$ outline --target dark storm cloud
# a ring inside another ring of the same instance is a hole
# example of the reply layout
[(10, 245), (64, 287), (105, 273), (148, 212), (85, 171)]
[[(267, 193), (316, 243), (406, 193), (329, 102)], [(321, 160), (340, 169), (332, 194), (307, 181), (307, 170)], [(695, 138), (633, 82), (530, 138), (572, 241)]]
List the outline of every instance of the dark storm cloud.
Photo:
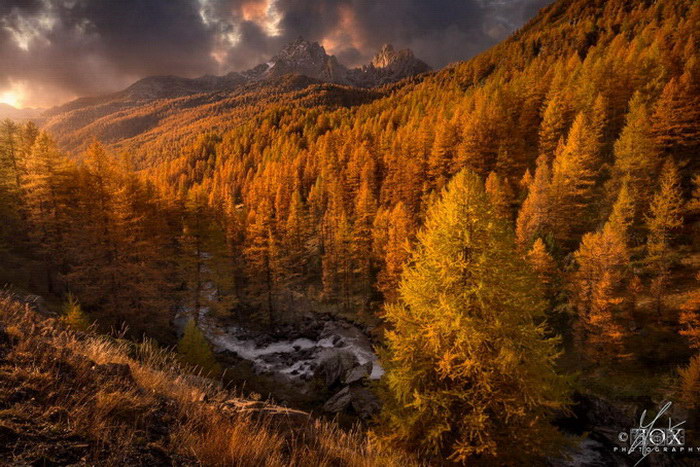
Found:
[(547, 0), (203, 0), (0, 0), (0, 98), (9, 91), (25, 95), (24, 104), (50, 105), (72, 97), (117, 90), (142, 77), (155, 74), (172, 74), (191, 76), (245, 69), (267, 60), (288, 42), (300, 36), (318, 41), (347, 65), (365, 64), (383, 43), (391, 42), (398, 47), (411, 47), (417, 55), (435, 67), (469, 57), (495, 42), (534, 13)]

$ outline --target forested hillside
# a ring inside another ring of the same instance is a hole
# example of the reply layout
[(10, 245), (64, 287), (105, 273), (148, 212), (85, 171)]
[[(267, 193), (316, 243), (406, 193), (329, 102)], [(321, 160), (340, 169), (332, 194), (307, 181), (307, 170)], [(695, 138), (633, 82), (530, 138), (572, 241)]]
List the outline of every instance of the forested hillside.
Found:
[[(5, 220), (0, 227), (1, 281), (61, 300), (70, 291), (104, 329), (127, 322), (134, 337), (146, 333), (168, 344), (175, 339), (170, 321), (177, 307), (231, 316), (264, 329), (292, 320), (303, 310), (330, 312), (374, 327), (385, 350), (384, 402), (379, 431), (391, 442), (432, 459), (518, 463), (566, 444), (548, 422), (565, 411), (573, 389), (619, 400), (629, 397), (671, 397), (690, 411), (698, 407), (700, 328), (700, 4), (691, 0), (560, 0), (550, 6), (508, 40), (473, 59), (418, 79), (371, 90), (320, 84), (281, 94), (261, 88), (253, 106), (246, 106), (246, 95), (198, 106), (156, 128), (144, 143), (149, 150), (132, 150), (128, 140), (113, 154), (94, 141), (85, 153), (67, 155), (32, 124), (3, 123), (1, 136), (0, 209)], [(515, 438), (505, 426), (526, 426), (517, 454), (502, 450)], [(166, 143), (174, 133), (188, 134), (176, 144)], [(215, 283), (216, 294), (202, 293)]]

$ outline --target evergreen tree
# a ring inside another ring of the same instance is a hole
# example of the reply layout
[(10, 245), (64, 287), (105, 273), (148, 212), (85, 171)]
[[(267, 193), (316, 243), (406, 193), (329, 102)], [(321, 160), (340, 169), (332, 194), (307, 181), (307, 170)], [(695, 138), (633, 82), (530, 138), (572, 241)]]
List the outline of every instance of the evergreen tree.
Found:
[[(440, 199), (429, 210), (424, 230), (418, 236), (418, 245), (409, 267), (404, 272), (399, 290), (401, 302), (385, 307), (386, 318), (393, 328), (388, 334), (387, 375), (389, 394), (384, 413), (385, 427), (391, 439), (447, 456), (452, 460), (465, 462), (473, 457), (505, 464), (554, 450), (561, 435), (548, 421), (555, 410), (563, 408), (566, 400), (565, 379), (554, 372), (557, 340), (545, 338), (545, 328), (535, 323), (544, 317), (544, 304), (534, 278), (516, 253), (513, 239), (505, 223), (494, 214), (478, 175), (463, 171), (452, 180)], [(510, 449), (515, 442), (521, 449)]]

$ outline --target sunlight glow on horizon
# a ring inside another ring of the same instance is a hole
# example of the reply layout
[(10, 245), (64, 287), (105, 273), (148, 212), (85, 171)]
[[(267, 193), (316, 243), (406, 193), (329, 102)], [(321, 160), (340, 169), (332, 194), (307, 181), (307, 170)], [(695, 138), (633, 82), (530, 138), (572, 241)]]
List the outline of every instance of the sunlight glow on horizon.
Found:
[(21, 92), (19, 92), (15, 89), (11, 89), (0, 93), (0, 103), (8, 104), (16, 108), (21, 108), (23, 104), (23, 97)]

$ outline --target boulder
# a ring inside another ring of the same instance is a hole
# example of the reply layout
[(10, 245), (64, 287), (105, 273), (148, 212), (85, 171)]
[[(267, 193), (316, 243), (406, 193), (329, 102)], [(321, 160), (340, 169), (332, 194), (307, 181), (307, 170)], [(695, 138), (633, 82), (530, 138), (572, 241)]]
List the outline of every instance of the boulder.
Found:
[(349, 386), (345, 386), (344, 388), (339, 391), (329, 399), (326, 402), (323, 406), (323, 410), (327, 412), (336, 413), (342, 412), (350, 405), (352, 401), (352, 397)]
[(337, 383), (343, 381), (346, 374), (360, 364), (354, 354), (347, 352), (338, 351), (337, 349), (324, 349), (323, 355), (321, 356), (318, 367), (315, 372), (315, 376), (321, 378), (325, 383), (326, 387), (330, 387)]
[(381, 405), (379, 400), (375, 394), (369, 389), (365, 387), (357, 385), (353, 385), (350, 389), (351, 407), (356, 414), (363, 419), (369, 419), (379, 412)]
[(358, 384), (349, 386), (345, 386), (339, 391), (326, 401), (323, 407), (324, 412), (339, 413), (350, 409), (362, 419), (370, 419), (380, 410), (380, 403), (378, 399), (370, 389)]
[(351, 369), (345, 374), (344, 381), (345, 384), (351, 384), (355, 382), (358, 382), (370, 376), (372, 371), (373, 366), (373, 362), (366, 362), (365, 364), (357, 366)]

